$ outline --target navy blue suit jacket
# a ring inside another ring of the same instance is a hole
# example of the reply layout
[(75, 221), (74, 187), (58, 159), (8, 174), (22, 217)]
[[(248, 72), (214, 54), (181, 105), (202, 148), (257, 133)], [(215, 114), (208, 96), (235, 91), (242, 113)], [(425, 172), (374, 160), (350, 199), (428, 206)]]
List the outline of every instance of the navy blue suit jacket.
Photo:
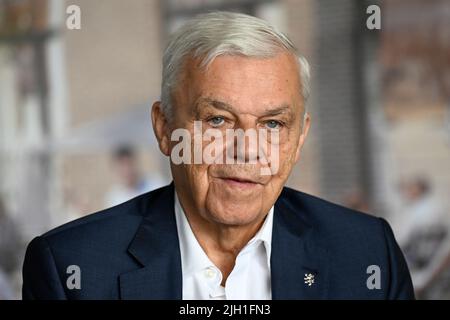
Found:
[[(71, 222), (34, 239), (28, 246), (23, 269), (23, 299), (182, 299), (182, 274), (180, 252), (174, 212), (174, 188), (172, 184), (133, 199), (125, 203)], [(408, 268), (387, 222), (382, 219), (359, 213), (285, 187), (275, 205), (271, 260), (272, 299), (413, 299), (414, 295)], [(366, 271), (372, 264), (380, 267), (380, 288), (368, 289), (366, 280), (372, 275)], [(73, 271), (67, 270), (73, 264), (80, 268), (80, 289), (67, 287), (67, 283)], [(316, 281), (310, 286), (305, 283), (304, 276), (311, 273)]]

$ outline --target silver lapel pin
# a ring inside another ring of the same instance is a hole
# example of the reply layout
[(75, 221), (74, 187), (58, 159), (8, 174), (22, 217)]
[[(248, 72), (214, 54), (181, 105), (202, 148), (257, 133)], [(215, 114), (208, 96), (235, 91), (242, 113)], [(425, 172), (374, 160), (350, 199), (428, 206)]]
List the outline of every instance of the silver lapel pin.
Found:
[(309, 274), (305, 274), (304, 280), (306, 285), (311, 286), (315, 283), (315, 278), (314, 274), (308, 273)]

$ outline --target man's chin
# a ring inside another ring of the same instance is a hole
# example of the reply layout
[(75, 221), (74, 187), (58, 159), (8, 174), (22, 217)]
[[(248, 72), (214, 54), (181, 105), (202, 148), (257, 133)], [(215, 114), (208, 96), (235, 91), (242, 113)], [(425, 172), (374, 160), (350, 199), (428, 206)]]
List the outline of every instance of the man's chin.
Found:
[(261, 197), (263, 193), (263, 185), (255, 183), (248, 183), (236, 181), (229, 179), (216, 178), (211, 180), (208, 190), (207, 201), (212, 204), (211, 208), (217, 208), (217, 210), (223, 211), (228, 213), (238, 211), (247, 211), (258, 210), (262, 200)]
[(256, 222), (256, 217), (232, 217), (220, 215), (215, 215), (211, 217), (215, 222), (215, 223), (220, 224), (224, 226), (234, 227), (245, 226), (251, 225), (252, 223)]
[(243, 226), (251, 224), (258, 220), (260, 213), (259, 206), (250, 206), (247, 204), (240, 205), (235, 203), (228, 205), (223, 203), (219, 205), (208, 206), (210, 218), (216, 222), (224, 225), (233, 226)]

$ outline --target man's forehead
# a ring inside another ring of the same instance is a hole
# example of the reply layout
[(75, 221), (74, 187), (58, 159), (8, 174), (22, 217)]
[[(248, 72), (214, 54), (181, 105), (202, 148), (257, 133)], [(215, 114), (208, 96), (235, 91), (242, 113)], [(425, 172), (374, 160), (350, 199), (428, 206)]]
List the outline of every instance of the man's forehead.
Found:
[(298, 67), (292, 64), (293, 58), (290, 54), (281, 55), (270, 58), (255, 58), (239, 56), (221, 56), (216, 58), (206, 69), (201, 67), (201, 59), (188, 58), (183, 69), (182, 81), (175, 91), (175, 99), (181, 105), (188, 106), (193, 109), (201, 105), (234, 112), (247, 113), (257, 112), (259, 114), (271, 112), (281, 113), (280, 110), (285, 113), (302, 107), (301, 86), (298, 76)]

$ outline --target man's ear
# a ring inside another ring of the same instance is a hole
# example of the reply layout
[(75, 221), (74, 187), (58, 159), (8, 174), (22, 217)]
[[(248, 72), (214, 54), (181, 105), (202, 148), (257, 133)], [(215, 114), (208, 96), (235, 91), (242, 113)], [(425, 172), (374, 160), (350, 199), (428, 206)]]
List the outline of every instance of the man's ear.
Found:
[(169, 156), (170, 154), (170, 136), (169, 125), (165, 115), (162, 109), (161, 103), (162, 102), (158, 101), (153, 104), (151, 114), (151, 118), (154, 132), (158, 142), (160, 150), (164, 155)]
[(300, 158), (301, 150), (303, 146), (307, 136), (310, 128), (311, 118), (309, 114), (305, 112), (304, 118), (302, 126), (302, 130), (297, 147), (295, 157), (295, 162), (298, 162)]

